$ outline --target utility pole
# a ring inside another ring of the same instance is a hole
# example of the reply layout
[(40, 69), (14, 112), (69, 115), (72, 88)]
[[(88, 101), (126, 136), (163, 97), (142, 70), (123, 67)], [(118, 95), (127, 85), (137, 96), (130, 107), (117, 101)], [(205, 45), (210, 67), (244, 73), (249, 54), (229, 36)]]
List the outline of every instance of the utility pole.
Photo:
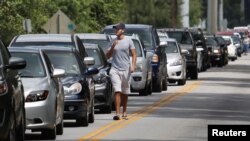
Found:
[(217, 17), (218, 6), (217, 8), (218, 4), (218, 1), (216, 0), (208, 0), (207, 3), (208, 1), (207, 21), (208, 19), (207, 23), (207, 27), (209, 35), (210, 34), (215, 34), (217, 31), (217, 25), (218, 17), (217, 19), (218, 15)]
[(189, 27), (189, 0), (182, 0), (181, 11), (182, 25), (182, 27)]
[(219, 31), (221, 31), (225, 30), (223, 20), (223, 0), (219, 0), (219, 21), (218, 19), (219, 23), (218, 26), (219, 24)]

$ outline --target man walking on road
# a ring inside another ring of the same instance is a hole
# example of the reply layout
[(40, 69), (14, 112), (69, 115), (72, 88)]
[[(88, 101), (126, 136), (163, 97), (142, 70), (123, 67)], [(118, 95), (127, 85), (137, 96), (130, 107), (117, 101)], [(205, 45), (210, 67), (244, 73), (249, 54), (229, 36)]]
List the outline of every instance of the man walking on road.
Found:
[[(117, 37), (113, 42), (111, 47), (106, 54), (107, 59), (108, 58), (112, 57), (112, 66), (110, 71), (110, 75), (113, 87), (115, 94), (115, 103), (116, 115), (112, 118), (115, 120), (120, 120), (121, 118), (121, 114), (120, 109), (121, 105), (123, 109), (122, 113), (122, 117), (127, 120), (127, 107), (128, 95), (130, 92), (130, 74), (135, 71), (136, 67), (136, 51), (133, 42), (130, 38), (125, 37), (124, 33), (125, 29), (125, 24), (121, 23), (120, 23), (112, 27), (116, 30), (115, 33)], [(129, 54), (131, 53), (132, 57), (132, 65), (130, 62), (130, 58)]]

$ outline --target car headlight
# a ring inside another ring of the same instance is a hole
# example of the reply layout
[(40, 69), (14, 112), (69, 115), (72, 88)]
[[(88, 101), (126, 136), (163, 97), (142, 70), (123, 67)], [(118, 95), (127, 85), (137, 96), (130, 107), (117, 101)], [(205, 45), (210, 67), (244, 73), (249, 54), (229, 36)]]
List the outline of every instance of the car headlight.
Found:
[(72, 95), (80, 93), (82, 89), (82, 85), (78, 82), (73, 84), (69, 87), (65, 86), (63, 86), (64, 90), (64, 94), (67, 95)]
[(143, 68), (143, 65), (141, 63), (137, 63), (139, 64), (136, 64), (136, 68), (135, 72), (142, 72)]
[(40, 90), (42, 91), (37, 91), (29, 92), (31, 93), (27, 96), (25, 101), (28, 102), (33, 102), (42, 101), (46, 99), (48, 97), (49, 93), (47, 90)]
[(213, 52), (215, 53), (219, 53), (219, 50), (215, 49)]
[(170, 66), (175, 66), (182, 65), (182, 60), (180, 59), (178, 60), (176, 60), (170, 63)]

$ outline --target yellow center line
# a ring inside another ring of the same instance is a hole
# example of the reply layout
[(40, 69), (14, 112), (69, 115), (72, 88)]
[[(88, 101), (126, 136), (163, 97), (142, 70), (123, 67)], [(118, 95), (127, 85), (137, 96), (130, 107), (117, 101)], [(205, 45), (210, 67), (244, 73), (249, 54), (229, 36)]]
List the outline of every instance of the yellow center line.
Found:
[(170, 103), (179, 97), (184, 95), (192, 91), (198, 87), (202, 82), (201, 81), (197, 81), (193, 83), (185, 86), (180, 90), (176, 92), (169, 94), (153, 104), (133, 113), (128, 115), (129, 120), (124, 120), (114, 121), (103, 126), (94, 131), (93, 131), (82, 137), (77, 141), (98, 141), (106, 136), (110, 135), (110, 134), (115, 132), (127, 125), (136, 121), (140, 119), (153, 112), (161, 107)]

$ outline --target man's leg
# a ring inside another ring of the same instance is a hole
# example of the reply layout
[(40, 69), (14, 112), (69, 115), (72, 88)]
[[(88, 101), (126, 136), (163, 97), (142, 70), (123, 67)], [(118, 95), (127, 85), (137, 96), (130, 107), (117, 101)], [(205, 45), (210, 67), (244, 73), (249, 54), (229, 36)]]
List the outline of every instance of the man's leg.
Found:
[(121, 93), (119, 92), (115, 92), (115, 103), (116, 115), (119, 116), (120, 116), (120, 112), (121, 98)]
[(121, 99), (122, 103), (121, 101), (123, 109), (123, 116), (127, 116), (126, 110), (127, 112), (127, 107), (128, 95), (126, 94), (121, 94)]

